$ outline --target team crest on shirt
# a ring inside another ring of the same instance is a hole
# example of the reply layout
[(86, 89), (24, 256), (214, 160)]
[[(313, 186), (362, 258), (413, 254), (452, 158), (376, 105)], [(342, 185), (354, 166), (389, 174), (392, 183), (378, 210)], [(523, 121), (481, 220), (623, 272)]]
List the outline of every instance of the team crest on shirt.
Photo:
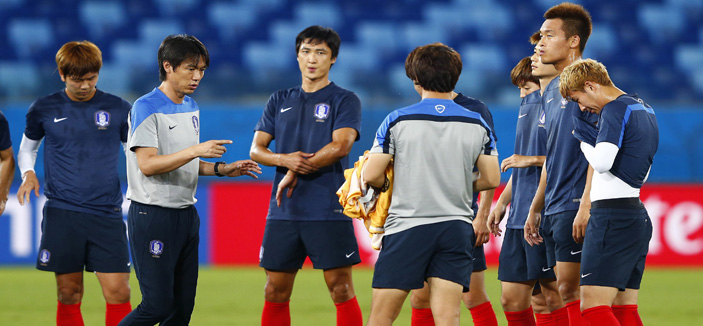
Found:
[(438, 113), (443, 113), (445, 111), (446, 107), (443, 105), (436, 105), (435, 108)]
[(164, 243), (159, 240), (152, 240), (149, 246), (149, 250), (152, 255), (152, 257), (159, 258), (163, 251)]
[(568, 103), (568, 100), (566, 98), (562, 98), (561, 101), (561, 108), (564, 109)]
[(102, 110), (96, 112), (94, 117), (95, 119), (95, 123), (98, 127), (98, 129), (104, 130), (105, 128), (106, 130), (110, 123), (110, 113), (106, 111)]
[(320, 103), (315, 105), (314, 114), (314, 115), (318, 122), (321, 122), (325, 120), (329, 115), (330, 109), (330, 105), (325, 103)]
[(192, 121), (196, 135), (199, 134), (199, 121), (198, 117), (194, 115), (193, 117), (192, 115)]
[(39, 260), (41, 263), (41, 264), (45, 266), (50, 260), (51, 253), (46, 249), (44, 249), (40, 252), (39, 256)]

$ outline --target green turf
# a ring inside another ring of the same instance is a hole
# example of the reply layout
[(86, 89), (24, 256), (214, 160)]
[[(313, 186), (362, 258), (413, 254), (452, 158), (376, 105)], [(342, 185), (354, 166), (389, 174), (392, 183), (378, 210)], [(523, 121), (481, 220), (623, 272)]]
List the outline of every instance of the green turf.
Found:
[[(201, 268), (195, 311), (191, 325), (258, 325), (263, 304), (264, 272), (258, 268), (240, 268)], [(700, 289), (703, 272), (699, 269), (668, 269), (650, 268), (646, 271), (640, 296), (640, 312), (645, 325), (703, 325), (703, 310), (699, 306), (703, 300), (703, 293)], [(21, 325), (26, 326), (54, 324), (56, 304), (54, 279), (52, 274), (25, 267), (0, 267), (0, 325)], [(307, 268), (300, 272), (297, 278), (291, 305), (292, 325), (335, 325), (335, 311), (324, 284), (321, 272)], [(104, 325), (104, 303), (96, 277), (86, 273), (86, 287), (82, 310), (86, 325)], [(355, 289), (366, 320), (371, 302), (371, 282), (372, 270), (367, 268), (356, 268), (354, 272)], [(487, 271), (486, 286), (498, 318), (499, 325), (507, 325), (499, 303), (499, 283), (496, 279), (496, 270), (492, 268)], [(406, 306), (397, 321), (396, 325), (410, 325), (410, 310), (406, 299)], [(141, 301), (136, 280), (132, 276), (133, 306)], [(472, 325), (470, 316), (465, 309), (462, 314), (462, 325)]]

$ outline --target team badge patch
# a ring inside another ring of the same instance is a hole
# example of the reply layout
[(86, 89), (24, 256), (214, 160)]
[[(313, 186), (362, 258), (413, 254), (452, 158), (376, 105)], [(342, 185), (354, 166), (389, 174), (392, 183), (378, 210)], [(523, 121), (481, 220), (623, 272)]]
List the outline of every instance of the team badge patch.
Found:
[(565, 108), (568, 103), (568, 100), (566, 98), (562, 98), (561, 103), (561, 107), (562, 109)]
[(445, 111), (446, 107), (443, 105), (436, 105), (435, 108), (438, 113), (443, 113)]
[(193, 117), (192, 115), (192, 121), (196, 134), (199, 134), (199, 121), (198, 117), (194, 115)]
[(158, 240), (152, 240), (150, 243), (150, 252), (152, 255), (152, 257), (159, 258), (163, 251), (164, 243)]
[(43, 264), (41, 265), (46, 265), (50, 260), (51, 253), (46, 249), (43, 249), (40, 253), (39, 257), (39, 261)]
[(323, 120), (325, 120), (329, 115), (330, 109), (330, 105), (325, 103), (320, 103), (315, 105), (314, 115), (317, 120), (318, 118), (318, 121)]
[(95, 113), (95, 123), (98, 127), (98, 129), (107, 129), (110, 123), (110, 113), (106, 111), (100, 110)]

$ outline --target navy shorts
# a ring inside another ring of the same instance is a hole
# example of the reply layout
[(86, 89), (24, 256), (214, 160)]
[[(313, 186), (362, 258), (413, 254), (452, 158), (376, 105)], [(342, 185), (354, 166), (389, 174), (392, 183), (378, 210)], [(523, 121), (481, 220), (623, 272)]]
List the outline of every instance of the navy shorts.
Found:
[(578, 211), (567, 211), (559, 213), (544, 216), (542, 224), (542, 235), (547, 248), (547, 258), (549, 267), (553, 267), (557, 261), (562, 262), (581, 262), (582, 244), (575, 242), (573, 238), (573, 223)]
[(408, 290), (423, 288), (424, 282), (431, 277), (435, 277), (457, 283), (464, 287), (464, 292), (468, 291), (473, 265), (472, 256), (475, 237), (472, 225), (463, 221), (456, 220), (418, 226), (396, 233), (384, 236), (382, 247), (375, 266), (372, 284), (372, 288), (388, 288)]
[(504, 239), (502, 245), (499, 259), (498, 276), (499, 280), (507, 282), (523, 282), (541, 279), (555, 279), (556, 277), (553, 270), (547, 261), (546, 245), (544, 243), (534, 246), (530, 246), (524, 239), (524, 229), (506, 229)]
[(267, 220), (262, 245), (260, 251), (260, 266), (268, 270), (278, 271), (295, 270), (300, 269), (308, 256), (311, 260), (315, 269), (329, 269), (353, 265), (361, 262), (357, 241), (351, 219), (347, 221), (300, 221), (278, 220)]
[(85, 271), (107, 273), (130, 273), (129, 253), (126, 232), (126, 226), (122, 218), (104, 216), (45, 206), (43, 210), (42, 235), (36, 265), (36, 269), (58, 273), (72, 273)]
[(473, 252), (472, 256), (473, 264), (473, 272), (478, 272), (483, 271), (487, 269), (484, 247), (482, 244), (481, 246), (477, 247), (473, 247)]
[(652, 224), (645, 208), (619, 208), (599, 207), (597, 200), (592, 206), (590, 219), (587, 228), (583, 249), (583, 256), (581, 266), (581, 285), (594, 285), (618, 288), (619, 290), (632, 289), (639, 289), (645, 266), (645, 262), (648, 251), (649, 242), (652, 236)]

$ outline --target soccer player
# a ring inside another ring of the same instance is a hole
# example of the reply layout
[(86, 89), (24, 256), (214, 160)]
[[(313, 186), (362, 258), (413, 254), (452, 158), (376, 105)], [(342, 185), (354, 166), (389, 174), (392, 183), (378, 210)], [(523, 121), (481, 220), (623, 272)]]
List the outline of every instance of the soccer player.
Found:
[[(581, 110), (600, 115), (597, 129), (589, 123), (579, 119), (575, 120), (574, 135), (580, 142), (581, 151), (594, 169), (591, 191), (591, 215), (584, 240), (581, 267), (581, 308), (584, 319), (592, 325), (643, 325), (636, 311), (637, 295), (644, 269), (649, 242), (652, 236), (652, 223), (639, 197), (640, 189), (648, 177), (654, 157), (658, 147), (659, 135), (656, 117), (652, 108), (636, 95), (623, 92), (613, 84), (604, 65), (591, 59), (574, 62), (561, 73), (560, 90), (562, 96), (578, 104)], [(614, 315), (617, 306), (621, 309), (630, 309), (630, 313)]]
[[(486, 223), (494, 195), (494, 188), (480, 192), (480, 205), (478, 199), (479, 192), (473, 192), (472, 209), (475, 215), (472, 224), (476, 240), (473, 251), (473, 269), (471, 276), (469, 292), (463, 294), (462, 301), (471, 314), (475, 326), (490, 326), (497, 325), (497, 320), (485, 288), (484, 271), (487, 269), (483, 245), (489, 240), (489, 231)], [(430, 290), (426, 281), (422, 289), (412, 291), (410, 299), (412, 309), (411, 326), (435, 326), (430, 304)], [(452, 91), (453, 101), (471, 111), (479, 113), (491, 130), (493, 139), (497, 142), (497, 137), (495, 133), (492, 115), (485, 104), (478, 100)], [(415, 54), (423, 48), (432, 45), (427, 45), (416, 48), (409, 54), (405, 64), (406, 74), (414, 83), (416, 92), (421, 95), (421, 89), (415, 78), (412, 67)], [(474, 172), (478, 171), (474, 167)]]
[[(498, 226), (504, 217), (507, 205), (511, 204), (505, 235), (500, 255), (498, 277), (501, 281), (502, 294), (501, 301), (509, 325), (523, 325), (534, 324), (541, 325), (568, 324), (568, 316), (562, 300), (558, 293), (555, 274), (548, 264), (545, 245), (529, 246), (524, 240), (523, 229), (532, 198), (538, 186), (546, 150), (546, 132), (544, 128), (545, 118), (541, 102), (541, 94), (552, 79), (559, 75), (553, 65), (542, 64), (536, 51), (532, 57), (524, 58), (511, 72), (512, 82), (521, 90), (522, 103), (520, 107), (516, 129), (515, 153), (503, 161), (500, 168), (504, 172), (513, 167), (512, 175), (489, 218), (489, 226), (494, 235), (499, 236), (502, 232)], [(537, 85), (536, 92), (525, 91), (535, 88), (529, 84)], [(535, 40), (539, 40), (538, 32)]]
[(258, 163), (248, 160), (238, 161), (228, 164), (224, 162), (208, 163), (199, 158), (219, 158), (226, 151), (225, 144), (230, 144), (232, 140), (211, 140), (200, 143), (199, 136), (200, 127), (199, 108), (195, 101), (190, 97), (199, 85), (209, 64), (209, 55), (205, 46), (192, 35), (170, 35), (163, 40), (158, 51), (158, 60), (161, 84), (156, 88), (136, 101), (130, 113), (127, 161), (128, 190), (127, 197), (132, 201), (129, 209), (128, 218), (132, 256), (142, 295), (142, 303), (123, 319), (120, 325), (188, 325), (193, 311), (198, 273), (199, 216), (194, 206), (196, 189), (199, 175), (236, 177), (242, 175), (257, 177), (254, 173), (261, 173)]
[(66, 84), (64, 89), (36, 100), (30, 107), (26, 117), (26, 126), (18, 154), (18, 163), (23, 181), (16, 195), (20, 204), (28, 203), (32, 190), (38, 197), (40, 185), (34, 170), (38, 150), (44, 138), (45, 194), (47, 198), (43, 211), (42, 233), (36, 265), (39, 270), (54, 272), (57, 286), (58, 305), (56, 319), (57, 325), (84, 325), (80, 307), (84, 290), (84, 270), (94, 272), (100, 283), (106, 303), (105, 325), (115, 325), (131, 310), (129, 280), (129, 257), (125, 225), (122, 218), (122, 194), (117, 171), (118, 156), (122, 154), (119, 145), (127, 140), (127, 117), (131, 106), (127, 101), (96, 88), (102, 63), (101, 50), (89, 41), (75, 41), (64, 44), (55, 55), (60, 79)]
[[(569, 317), (569, 325), (576, 326), (583, 325), (579, 307), (579, 272), (582, 249), (582, 237), (578, 236), (580, 230), (585, 228), (589, 215), (590, 203), (589, 194), (591, 169), (579, 149), (578, 141), (572, 136), (573, 125), (572, 116), (578, 116), (596, 125), (597, 116), (588, 112), (581, 112), (576, 104), (568, 101), (561, 96), (558, 89), (559, 81), (558, 76), (550, 82), (542, 95), (542, 106), (545, 112), (547, 137), (546, 150), (546, 159), (537, 191), (531, 205), (524, 229), (524, 236), (528, 243), (532, 245), (545, 241), (549, 266), (555, 266), (559, 292), (566, 305)], [(565, 2), (549, 9), (544, 15), (545, 20), (540, 29), (541, 38), (536, 48), (543, 64), (553, 64), (559, 73), (568, 65), (581, 57), (592, 28), (590, 14), (580, 5)], [(542, 225), (544, 240), (539, 230), (540, 221)], [(544, 207), (544, 219), (541, 212)]]
[(2, 112), (0, 112), (0, 216), (4, 211), (5, 207), (14, 175), (15, 167), (15, 162), (8, 121)]
[[(358, 140), (361, 121), (361, 106), (359, 98), (353, 93), (329, 81), (329, 70), (336, 61), (341, 41), (337, 33), (329, 27), (311, 26), (298, 33), (294, 43), (302, 79), (300, 86), (275, 92), (270, 98), (256, 127), (250, 153), (252, 159), (264, 165), (277, 167), (271, 197), (263, 241), (260, 253), (260, 265), (266, 271), (265, 300), (262, 316), (262, 325), (291, 325), (289, 303), (296, 274), (308, 256), (314, 268), (323, 270), (324, 279), (337, 311), (337, 325), (362, 325), (363, 321), (352, 283), (352, 266), (361, 261), (351, 219), (343, 215), (336, 194), (337, 189), (344, 183), (344, 169), (348, 167), (348, 155), (354, 142)], [(276, 139), (274, 152), (267, 147)]]
[[(399, 313), (409, 290), (422, 288), (425, 281), (429, 284), (431, 309), (436, 325), (459, 325), (462, 292), (468, 290), (471, 276), (473, 247), (476, 241), (471, 221), (474, 214), (471, 205), (473, 192), (496, 188), (500, 178), (495, 144), (490, 127), (481, 118), (480, 114), (473, 112), (454, 102), (453, 90), (461, 71), (462, 64), (459, 54), (451, 48), (441, 44), (432, 44), (418, 50), (411, 64), (412, 74), (416, 79), (422, 98), (421, 102), (392, 112), (379, 127), (363, 177), (373, 187), (382, 188), (385, 182), (384, 170), (394, 157), (394, 188), (381, 251), (375, 266), (371, 315), (367, 325), (391, 325)], [(473, 177), (473, 165), (478, 167), (478, 178)]]

